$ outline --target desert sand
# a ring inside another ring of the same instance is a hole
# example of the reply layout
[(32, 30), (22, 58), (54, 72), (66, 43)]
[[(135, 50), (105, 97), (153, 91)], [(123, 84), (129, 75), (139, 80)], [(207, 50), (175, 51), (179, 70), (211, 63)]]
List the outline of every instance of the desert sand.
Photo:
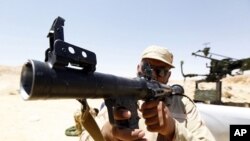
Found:
[[(73, 99), (63, 100), (52, 100), (24, 101), (19, 94), (19, 84), (21, 68), (20, 66), (18, 67), (0, 66), (0, 117), (1, 121), (0, 132), (0, 141), (12, 141), (16, 140), (21, 141), (77, 141), (80, 139), (77, 137), (69, 137), (64, 134), (65, 129), (73, 125), (74, 123), (73, 114), (76, 110), (80, 108), (80, 103)], [(249, 86), (250, 82), (250, 74), (241, 75), (232, 77), (228, 77), (225, 79), (223, 79), (222, 94), (223, 98), (222, 99), (223, 101), (227, 101), (246, 102), (250, 103), (250, 90)], [(193, 98), (194, 91), (195, 85), (195, 80), (190, 79), (186, 79), (186, 81), (180, 80), (171, 80), (170, 83), (175, 84), (180, 84), (184, 86), (186, 94)], [(94, 107), (99, 108), (99, 104), (101, 100), (97, 99), (95, 100), (89, 100), (90, 105)], [(204, 88), (209, 89), (213, 87), (213, 84), (202, 84), (201, 87)]]

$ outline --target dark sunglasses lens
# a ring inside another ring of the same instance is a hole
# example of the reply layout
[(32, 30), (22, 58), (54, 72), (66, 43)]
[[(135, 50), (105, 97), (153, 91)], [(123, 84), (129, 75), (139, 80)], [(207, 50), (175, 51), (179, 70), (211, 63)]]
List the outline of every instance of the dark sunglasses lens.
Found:
[(165, 77), (169, 70), (163, 67), (158, 67), (148, 64), (150, 63), (145, 62), (144, 61), (143, 66), (144, 73), (148, 74), (149, 73), (153, 70), (156, 74), (158, 77)]
[(157, 76), (162, 77), (164, 77), (167, 73), (169, 71), (163, 68), (157, 68), (155, 69), (154, 69), (157, 75)]

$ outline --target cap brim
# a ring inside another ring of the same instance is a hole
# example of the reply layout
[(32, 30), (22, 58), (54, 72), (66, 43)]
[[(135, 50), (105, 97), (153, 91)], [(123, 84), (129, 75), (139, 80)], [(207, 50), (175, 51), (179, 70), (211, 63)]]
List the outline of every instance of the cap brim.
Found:
[(158, 60), (165, 63), (173, 68), (174, 68), (176, 67), (172, 65), (172, 64), (161, 57), (160, 58), (159, 54), (154, 53), (150, 53), (145, 55), (141, 58), (143, 59), (146, 58)]

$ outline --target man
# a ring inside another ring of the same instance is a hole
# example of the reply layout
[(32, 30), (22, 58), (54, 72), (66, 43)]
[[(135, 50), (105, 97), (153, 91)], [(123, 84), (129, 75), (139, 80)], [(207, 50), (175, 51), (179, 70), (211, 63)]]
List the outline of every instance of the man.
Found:
[[(101, 123), (100, 127), (104, 138), (107, 141), (174, 141), (192, 141), (190, 140), (214, 141), (214, 138), (202, 120), (199, 114), (193, 101), (183, 94), (172, 94), (163, 101), (155, 100), (144, 102), (140, 105), (139, 111), (141, 112), (140, 116), (141, 118), (139, 122), (139, 129), (119, 128), (111, 125), (109, 121), (103, 122), (104, 119), (108, 120), (107, 115), (106, 118), (104, 113), (100, 115), (102, 122), (97, 118), (97, 122)], [(155, 46), (150, 46), (143, 51), (141, 61), (137, 68), (137, 72), (138, 76), (142, 77), (147, 75), (147, 72), (145, 72), (145, 66), (150, 66), (152, 74), (151, 75), (152, 79), (164, 84), (168, 84), (167, 83), (171, 74), (170, 68), (174, 68), (173, 64), (173, 55), (165, 47)], [(119, 111), (115, 111), (114, 116), (115, 120), (125, 120), (130, 118), (131, 114), (128, 110), (124, 109), (120, 109)], [(81, 138), (83, 140), (91, 140), (89, 136), (84, 132)]]

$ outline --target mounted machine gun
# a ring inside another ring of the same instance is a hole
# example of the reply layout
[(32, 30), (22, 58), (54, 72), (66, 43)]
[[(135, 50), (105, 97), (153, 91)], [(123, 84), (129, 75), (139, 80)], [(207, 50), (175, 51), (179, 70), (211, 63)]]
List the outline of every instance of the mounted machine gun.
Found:
[[(206, 67), (210, 69), (208, 74), (184, 74), (183, 70), (183, 66), (184, 62), (182, 60), (181, 63), (181, 72), (184, 78), (189, 77), (191, 77), (204, 76), (205, 78), (196, 81), (196, 83), (195, 98), (199, 101), (204, 101), (208, 100), (210, 102), (217, 103), (221, 103), (221, 79), (226, 77), (227, 75), (231, 75), (231, 76), (243, 74), (245, 70), (250, 70), (250, 58), (238, 59), (236, 59), (213, 53), (210, 52), (210, 47), (206, 47), (202, 50), (199, 50), (195, 52), (192, 53), (193, 56), (196, 56), (211, 60), (210, 64), (211, 65)], [(202, 82), (212, 82), (216, 83), (216, 90), (210, 91), (207, 90), (203, 91), (199, 90), (198, 85), (198, 84)], [(206, 98), (202, 97), (204, 96), (204, 92), (209, 93), (207, 97)], [(235, 74), (231, 73), (235, 70), (239, 70)], [(220, 57), (223, 59), (218, 59), (218, 57)], [(215, 95), (211, 95), (212, 92)], [(217, 58), (213, 57), (216, 56)]]
[[(236, 59), (229, 57), (228, 57), (213, 53), (209, 53), (210, 49), (209, 47), (206, 47), (202, 50), (198, 50), (197, 52), (193, 52), (192, 55), (204, 58), (209, 59), (211, 60), (210, 64), (211, 65), (206, 67), (209, 68), (210, 68), (209, 74), (184, 74), (183, 70), (183, 66), (184, 62), (182, 60), (181, 63), (181, 71), (184, 78), (189, 77), (204, 76), (207, 78), (203, 79), (203, 82), (215, 82), (219, 81), (223, 78), (224, 78), (228, 75), (229, 75), (233, 76), (232, 71), (238, 69), (240, 70), (235, 74), (243, 74), (244, 71), (249, 70), (250, 70), (250, 58), (240, 59)], [(215, 56), (223, 57), (223, 59), (219, 59), (212, 57)]]

